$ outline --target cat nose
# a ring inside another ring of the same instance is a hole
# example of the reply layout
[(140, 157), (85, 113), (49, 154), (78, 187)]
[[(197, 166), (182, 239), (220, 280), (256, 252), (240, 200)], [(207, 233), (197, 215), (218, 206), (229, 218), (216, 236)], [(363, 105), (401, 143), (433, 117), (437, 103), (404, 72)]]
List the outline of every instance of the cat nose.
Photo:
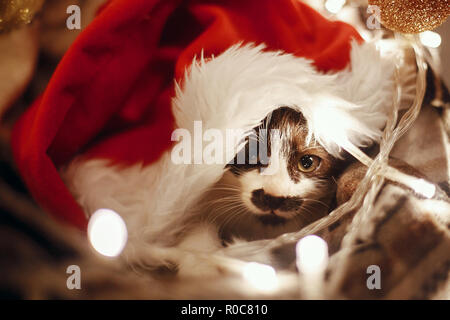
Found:
[(252, 192), (251, 202), (258, 208), (265, 211), (270, 210), (274, 210), (279, 209), (283, 211), (287, 211), (292, 210), (301, 205), (302, 201), (299, 197), (281, 197), (273, 196), (269, 194), (265, 193), (263, 189), (257, 189)]

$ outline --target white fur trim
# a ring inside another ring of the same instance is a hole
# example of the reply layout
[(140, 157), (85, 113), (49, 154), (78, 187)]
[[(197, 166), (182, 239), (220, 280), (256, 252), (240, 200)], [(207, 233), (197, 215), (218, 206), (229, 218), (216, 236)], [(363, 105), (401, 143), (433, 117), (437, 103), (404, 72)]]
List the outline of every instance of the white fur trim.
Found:
[(368, 43), (360, 45), (353, 41), (350, 65), (342, 72), (325, 74), (317, 72), (308, 60), (280, 52), (264, 51), (264, 45), (235, 45), (219, 56), (207, 61), (202, 57), (199, 61), (194, 61), (184, 80), (182, 88), (178, 85), (173, 103), (177, 126), (191, 130), (195, 120), (202, 120), (204, 129), (213, 128), (223, 129), (230, 128), (239, 128), (248, 132), (259, 124), (273, 110), (282, 106), (289, 106), (302, 112), (307, 120), (309, 128), (315, 139), (333, 155), (339, 156), (340, 147), (339, 142), (345, 138), (360, 148), (379, 138), (387, 117), (387, 109), (391, 105), (393, 85), (392, 77), (394, 66), (392, 59), (382, 59), (374, 44)]

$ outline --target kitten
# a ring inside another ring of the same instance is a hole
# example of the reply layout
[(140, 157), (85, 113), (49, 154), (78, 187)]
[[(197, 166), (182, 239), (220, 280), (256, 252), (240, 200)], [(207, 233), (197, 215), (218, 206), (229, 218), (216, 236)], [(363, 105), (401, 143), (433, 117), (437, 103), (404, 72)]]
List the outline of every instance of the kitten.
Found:
[[(209, 190), (200, 203), (197, 222), (210, 223), (215, 229), (223, 243), (231, 242), (235, 239), (255, 240), (273, 238), (287, 232), (294, 232), (329, 213), (335, 197), (336, 184), (334, 178), (344, 162), (333, 157), (321, 146), (312, 139), (309, 139), (307, 123), (302, 114), (290, 108), (283, 107), (274, 111), (255, 132), (258, 140), (267, 140), (267, 154), (269, 161), (262, 160), (261, 153), (252, 151), (248, 140), (245, 147), (235, 158), (233, 162), (227, 165), (227, 170), (221, 179)], [(271, 134), (264, 134), (275, 129), (279, 132), (279, 147), (273, 148)], [(238, 157), (245, 156), (245, 163), (238, 165)], [(272, 171), (268, 175), (265, 170)]]

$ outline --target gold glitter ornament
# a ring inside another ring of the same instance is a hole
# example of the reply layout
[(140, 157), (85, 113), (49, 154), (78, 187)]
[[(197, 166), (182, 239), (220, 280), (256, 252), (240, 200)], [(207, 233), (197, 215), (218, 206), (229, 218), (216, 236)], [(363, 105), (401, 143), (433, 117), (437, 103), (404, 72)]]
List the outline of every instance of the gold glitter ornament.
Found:
[(402, 33), (418, 33), (434, 29), (443, 23), (450, 14), (450, 0), (369, 0), (369, 4), (377, 6), (380, 8), (381, 23), (387, 28)]
[(21, 26), (27, 24), (31, 22), (34, 16), (41, 8), (45, 0), (0, 0), (0, 32), (7, 31)]

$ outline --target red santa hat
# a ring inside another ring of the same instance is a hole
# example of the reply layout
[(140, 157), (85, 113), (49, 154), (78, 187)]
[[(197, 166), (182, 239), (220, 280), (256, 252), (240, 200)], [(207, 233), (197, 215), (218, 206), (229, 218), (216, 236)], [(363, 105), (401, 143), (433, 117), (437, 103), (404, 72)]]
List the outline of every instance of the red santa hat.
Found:
[[(230, 0), (226, 1), (136, 0), (112, 0), (80, 35), (64, 56), (43, 94), (20, 119), (14, 128), (12, 145), (15, 161), (31, 193), (40, 205), (59, 218), (82, 229), (88, 224), (85, 214), (61, 178), (58, 169), (79, 154), (92, 158), (106, 159), (125, 165), (140, 163), (147, 165), (159, 163), (164, 168), (164, 154), (172, 146), (171, 135), (175, 127), (191, 129), (194, 120), (202, 120), (205, 127), (218, 128), (237, 127), (251, 129), (273, 110), (282, 105), (294, 106), (304, 113), (316, 139), (332, 153), (339, 153), (339, 139), (346, 139), (358, 146), (377, 138), (384, 123), (386, 105), (390, 103), (389, 95), (391, 63), (382, 59), (372, 45), (365, 45), (353, 27), (341, 22), (328, 20), (298, 0)], [(180, 174), (173, 182), (188, 178), (186, 169), (176, 168), (171, 174)], [(217, 169), (208, 181), (213, 182), (222, 169)], [(191, 187), (200, 181), (190, 179)], [(174, 79), (180, 83), (174, 86)]]

